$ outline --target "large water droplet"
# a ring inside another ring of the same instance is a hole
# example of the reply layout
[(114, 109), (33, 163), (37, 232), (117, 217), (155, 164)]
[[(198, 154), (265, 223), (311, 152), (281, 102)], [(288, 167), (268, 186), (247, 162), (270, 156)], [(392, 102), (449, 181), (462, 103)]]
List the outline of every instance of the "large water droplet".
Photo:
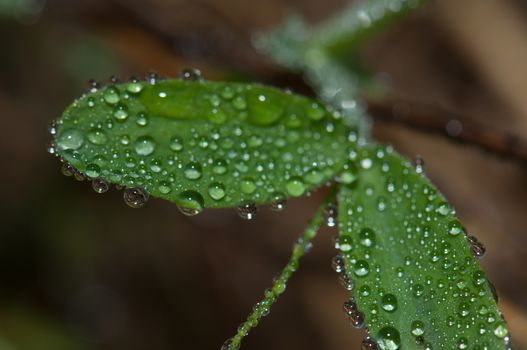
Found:
[(94, 129), (89, 132), (87, 137), (90, 142), (96, 145), (102, 145), (106, 143), (108, 139), (108, 138), (106, 134), (103, 130), (99, 129)]
[(73, 128), (62, 131), (64, 132), (60, 133), (57, 139), (57, 145), (60, 150), (65, 150), (69, 149), (76, 150), (82, 146), (84, 142), (84, 134), (80, 130)]
[(117, 104), (120, 100), (119, 92), (116, 88), (112, 87), (110, 87), (106, 89), (103, 94), (103, 98), (107, 104), (113, 105)]
[(368, 337), (364, 339), (361, 344), (361, 350), (378, 350), (378, 347), (376, 343), (369, 337)]
[(156, 147), (156, 144), (154, 140), (149, 136), (142, 136), (137, 139), (134, 146), (135, 146), (135, 150), (138, 155), (147, 156), (153, 153)]
[(369, 272), (369, 265), (367, 261), (363, 260), (358, 260), (353, 267), (355, 275), (362, 277), (367, 276)]
[(411, 325), (411, 333), (415, 336), (420, 336), (424, 334), (424, 324), (422, 321), (418, 320), (414, 321), (413, 321)]
[(368, 228), (364, 228), (360, 231), (359, 235), (359, 239), (362, 246), (370, 248), (374, 246), (376, 241), (375, 237), (375, 233), (372, 229)]
[(227, 171), (227, 163), (225, 160), (221, 159), (218, 159), (214, 161), (212, 169), (213, 173), (217, 175), (222, 175), (226, 173)]
[(310, 119), (315, 120), (319, 120), (323, 118), (325, 116), (326, 112), (322, 106), (318, 103), (314, 102), (310, 104), (306, 110), (306, 113)]
[(387, 312), (394, 312), (397, 310), (398, 304), (396, 296), (392, 294), (388, 293), (381, 298), (381, 307)]
[(306, 188), (304, 183), (301, 178), (297, 177), (292, 177), (286, 184), (286, 189), (288, 193), (292, 196), (296, 197), (301, 196), (304, 192)]
[(240, 188), (242, 192), (246, 194), (250, 194), (254, 192), (256, 189), (256, 185), (253, 179), (251, 178), (245, 178), (241, 180), (240, 184)]
[(258, 209), (256, 205), (253, 203), (246, 203), (237, 207), (237, 212), (240, 217), (244, 219), (249, 220), (253, 219)]
[(453, 220), (455, 221), (451, 221), (448, 225), (448, 233), (453, 236), (456, 236), (463, 232), (463, 228), (461, 224), (458, 220)]
[(194, 180), (201, 178), (202, 174), (202, 168), (200, 164), (196, 162), (190, 162), (185, 166), (184, 173), (184, 174), (187, 179)]
[(95, 178), (99, 176), (100, 176), (101, 169), (100, 168), (97, 164), (89, 164), (86, 166), (85, 173), (86, 175), (91, 178)]
[(387, 326), (379, 330), (377, 337), (378, 344), (382, 350), (398, 350), (401, 346), (401, 341), (399, 331), (393, 327)]
[(189, 191), (184, 191), (178, 195), (178, 207), (181, 212), (185, 215), (190, 216), (196, 215), (203, 211), (204, 205), (203, 197), (197, 192), (192, 190), (187, 190)]
[(226, 194), (225, 187), (222, 183), (216, 182), (209, 185), (208, 192), (209, 196), (215, 200), (220, 200), (224, 198)]
[(126, 204), (129, 206), (133, 208), (139, 208), (143, 206), (148, 200), (149, 199), (149, 195), (147, 192), (140, 188), (128, 188), (124, 190), (123, 194), (123, 198)]
[(279, 120), (282, 115), (284, 110), (279, 100), (274, 101), (272, 97), (261, 93), (248, 92), (249, 108), (249, 121), (253, 124), (263, 126), (270, 125)]
[(187, 81), (199, 81), (201, 78), (201, 72), (199, 69), (191, 68), (186, 68), (182, 70), (180, 74), (181, 79)]
[(280, 211), (284, 209), (286, 205), (287, 201), (286, 197), (284, 194), (280, 193), (274, 193), (272, 197), (272, 201), (270, 205), (271, 210), (276, 211)]
[(109, 184), (104, 180), (100, 178), (97, 178), (92, 181), (92, 187), (95, 192), (100, 193), (104, 193), (108, 191), (109, 189)]

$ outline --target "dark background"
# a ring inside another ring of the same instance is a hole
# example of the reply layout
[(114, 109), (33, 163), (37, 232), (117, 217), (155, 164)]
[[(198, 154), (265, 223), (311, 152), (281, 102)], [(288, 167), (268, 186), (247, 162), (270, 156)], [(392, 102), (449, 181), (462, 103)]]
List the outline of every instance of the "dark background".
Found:
[[(321, 193), (289, 202), (285, 211), (276, 214), (263, 207), (254, 221), (245, 223), (230, 210), (208, 211), (191, 219), (181, 215), (173, 204), (153, 199), (141, 210), (129, 209), (122, 201), (122, 193), (114, 190), (102, 196), (92, 191), (89, 185), (61, 176), (59, 162), (46, 153), (47, 124), (86, 89), (89, 77), (103, 81), (113, 74), (125, 78), (133, 74), (144, 76), (150, 69), (173, 78), (183, 67), (200, 67), (206, 79), (232, 79), (264, 82), (311, 94), (300, 77), (286, 72), (254, 52), (249, 43), (253, 31), (275, 27), (288, 13), (299, 12), (315, 23), (337, 13), (347, 4), (345, 0), (188, 0), (184, 1), (94, 0), (0, 0), (0, 112), (1, 120), (0, 343), (0, 350), (139, 349), (217, 349), (230, 336), (289, 257), (291, 245), (323, 198)], [(527, 241), (527, 6), (523, 0), (443, 0), (430, 3), (360, 49), (365, 63), (387, 85), (388, 95), (370, 102), (376, 140), (389, 143), (409, 157), (424, 156), (427, 173), (456, 208), (466, 228), (488, 247), (482, 264), (500, 293), (500, 303), (518, 349), (527, 349), (526, 245)], [(348, 294), (340, 287), (331, 266), (333, 229), (325, 228), (272, 312), (246, 340), (244, 349), (359, 349), (364, 333), (351, 328), (341, 308)]]

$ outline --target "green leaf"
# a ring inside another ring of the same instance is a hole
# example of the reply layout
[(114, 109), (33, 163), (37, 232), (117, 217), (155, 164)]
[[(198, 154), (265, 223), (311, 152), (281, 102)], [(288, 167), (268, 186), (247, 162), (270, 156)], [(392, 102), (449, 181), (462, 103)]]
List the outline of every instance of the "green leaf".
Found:
[[(262, 204), (292, 196), (296, 197), (331, 179), (344, 167), (355, 136), (338, 113), (333, 113), (317, 101), (262, 85), (200, 81), (167, 80), (147, 82), (135, 82), (113, 85), (83, 96), (69, 107), (58, 121), (56, 129), (56, 147), (58, 155), (88, 177), (97, 178), (131, 188), (141, 187), (153, 196), (163, 198), (178, 204), (189, 214), (198, 213), (203, 207), (232, 207), (248, 203)], [(132, 201), (138, 194), (131, 193)]]
[(339, 194), (339, 213), (338, 217), (340, 233), (338, 247), (345, 266), (345, 279), (352, 281), (354, 298), (344, 305), (354, 326), (360, 326), (364, 319), (371, 335), (381, 349), (423, 349), (427, 343), (434, 349), (507, 349), (508, 332), (497, 306), (485, 275), (471, 252), (481, 252), (474, 238), (467, 236), (454, 211), (420, 171), (416, 171), (408, 161), (402, 158), (389, 149), (362, 149), (356, 160), (360, 167), (357, 180), (353, 185), (343, 186)]

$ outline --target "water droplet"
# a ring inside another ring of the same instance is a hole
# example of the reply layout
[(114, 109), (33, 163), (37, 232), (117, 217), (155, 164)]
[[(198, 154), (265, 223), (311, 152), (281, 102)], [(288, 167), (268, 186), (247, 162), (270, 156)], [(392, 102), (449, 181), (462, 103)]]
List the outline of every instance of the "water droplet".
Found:
[(121, 104), (122, 105), (118, 105), (116, 109), (114, 111), (113, 115), (115, 119), (121, 122), (124, 122), (128, 117), (128, 113), (127, 108), (126, 106)]
[(135, 150), (137, 154), (143, 156), (147, 156), (153, 153), (156, 147), (156, 144), (153, 139), (149, 136), (142, 136), (137, 139), (134, 146), (135, 146)]
[(359, 295), (366, 297), (370, 295), (371, 293), (371, 289), (368, 285), (364, 285), (359, 288)]
[(270, 205), (271, 210), (276, 211), (280, 211), (284, 209), (286, 205), (287, 201), (285, 195), (281, 193), (274, 193), (272, 197), (272, 201)]
[(367, 261), (363, 260), (359, 260), (355, 263), (354, 268), (354, 272), (356, 276), (362, 277), (367, 276), (369, 272), (369, 265)]
[(362, 168), (366, 170), (371, 168), (373, 165), (373, 161), (369, 158), (365, 158), (360, 161), (360, 163)]
[(127, 205), (133, 208), (139, 208), (143, 206), (148, 200), (149, 198), (149, 194), (141, 188), (128, 188), (124, 190), (123, 195), (124, 200)]
[(95, 192), (100, 193), (104, 193), (108, 191), (109, 189), (109, 184), (104, 180), (100, 178), (97, 178), (92, 181), (92, 187)]
[(352, 291), (354, 286), (353, 281), (345, 274), (341, 274), (339, 277), (339, 283), (348, 291)]
[(349, 162), (349, 163), (345, 165), (344, 170), (338, 175), (337, 180), (339, 182), (345, 184), (350, 184), (354, 182), (357, 178), (357, 168), (354, 162)]
[(486, 282), (486, 278), (484, 272), (482, 271), (475, 271), (473, 274), (473, 281), (475, 286), (479, 286), (484, 284)]
[(318, 103), (316, 102), (311, 103), (306, 110), (306, 113), (310, 119), (315, 120), (319, 120), (323, 118), (325, 116), (326, 112), (324, 108)]
[(414, 285), (413, 286), (412, 288), (414, 297), (418, 298), (424, 294), (424, 286), (421, 284), (418, 283)]
[(170, 149), (177, 152), (181, 151), (183, 148), (183, 143), (181, 138), (176, 136), (174, 137), (172, 137), (172, 138), (169, 145)]
[(129, 80), (131, 80), (126, 86), (127, 91), (130, 93), (134, 94), (138, 94), (143, 90), (143, 86), (139, 81), (137, 78), (132, 78)]
[(142, 126), (146, 126), (148, 123), (148, 118), (146, 114), (144, 113), (139, 113), (136, 120), (137, 125)]
[(181, 79), (187, 81), (197, 81), (201, 80), (201, 71), (198, 69), (186, 68), (182, 70), (180, 74)]
[(423, 174), (424, 172), (424, 167), (425, 163), (422, 157), (421, 156), (417, 156), (414, 162), (415, 169), (418, 174)]
[(446, 216), (451, 213), (451, 210), (449, 204), (445, 202), (441, 202), (438, 206), (436, 210), (440, 215), (445, 216)]
[(200, 164), (196, 162), (190, 162), (185, 166), (184, 173), (184, 174), (187, 179), (194, 180), (201, 178), (202, 174), (202, 168)]
[(341, 273), (344, 271), (344, 262), (341, 256), (340, 255), (336, 255), (332, 260), (332, 267), (336, 273), (340, 274)]
[(311, 169), (306, 173), (305, 178), (308, 183), (315, 184), (319, 184), (323, 181), (324, 177), (324, 174), (317, 168), (315, 167)]
[(388, 293), (381, 298), (381, 306), (385, 311), (389, 312), (393, 312), (397, 310), (398, 305), (396, 296), (392, 294)]
[(506, 335), (507, 337), (508, 332), (507, 328), (504, 322), (499, 322), (497, 326), (494, 328), (493, 332), (495, 336), (499, 338), (504, 338)]
[(335, 227), (337, 222), (337, 214), (338, 216), (337, 207), (333, 204), (328, 204), (324, 210), (324, 216), (325, 222), (328, 227)]
[(361, 350), (378, 350), (378, 347), (376, 343), (369, 337), (368, 337), (364, 339), (361, 344)]
[(160, 181), (158, 185), (158, 189), (160, 193), (165, 194), (166, 194), (170, 193), (172, 189), (170, 183), (166, 181)]
[(387, 326), (379, 330), (377, 337), (378, 344), (382, 350), (395, 350), (399, 349), (401, 345), (401, 341), (399, 331), (393, 327)]
[(68, 163), (64, 163), (61, 168), (61, 171), (64, 176), (69, 176), (67, 177), (74, 175), (75, 171), (73, 167), (69, 164)]
[(94, 164), (88, 164), (85, 171), (86, 175), (91, 178), (95, 178), (99, 176), (101, 171), (100, 167), (98, 165)]
[(77, 129), (72, 128), (63, 131), (59, 135), (57, 139), (57, 145), (60, 150), (65, 150), (69, 149), (76, 150), (82, 146), (84, 142), (84, 135), (81, 131)]
[(232, 102), (233, 107), (238, 110), (242, 110), (246, 109), (247, 105), (247, 104), (246, 100), (242, 97), (240, 96), (236, 96)]
[(117, 104), (120, 100), (119, 91), (114, 87), (110, 87), (106, 89), (103, 94), (103, 98), (105, 102), (111, 105), (113, 105)]
[(453, 220), (455, 221), (451, 221), (448, 225), (448, 233), (453, 236), (456, 236), (463, 232), (463, 228), (461, 224), (458, 220)]
[(296, 197), (301, 196), (304, 192), (306, 188), (304, 183), (301, 178), (297, 177), (292, 177), (286, 184), (286, 189), (289, 194), (294, 197)]
[(422, 321), (418, 320), (414, 321), (413, 321), (411, 325), (411, 333), (415, 336), (420, 336), (424, 334), (424, 324)]
[(221, 159), (217, 159), (216, 161), (215, 159), (212, 169), (213, 173), (217, 175), (222, 175), (226, 173), (227, 171), (227, 163), (225, 160)]
[(222, 183), (216, 182), (209, 185), (208, 190), (209, 196), (215, 200), (220, 200), (224, 198), (226, 194), (225, 187)]
[(106, 134), (103, 130), (99, 129), (94, 129), (89, 132), (87, 137), (90, 142), (96, 145), (102, 145), (106, 143), (108, 139), (108, 138)]
[(467, 239), (467, 243), (468, 241), (473, 256), (480, 259), (484, 257), (486, 250), (485, 246), (480, 242), (478, 240), (475, 236), (468, 236)]
[(458, 340), (458, 349), (467, 349), (468, 347), (468, 340), (464, 337), (460, 337)]
[(202, 196), (198, 192), (191, 190), (181, 192), (178, 196), (178, 208), (184, 215), (189, 216), (193, 216), (198, 214), (202, 212), (204, 207), (204, 201)]
[(338, 246), (340, 250), (344, 252), (348, 252), (352, 250), (352, 239), (350, 235), (348, 234), (341, 234), (340, 238), (339, 236)]
[(461, 317), (467, 317), (470, 313), (470, 304), (466, 302), (461, 302), (458, 307), (458, 312)]
[(375, 233), (372, 229), (368, 228), (364, 228), (360, 231), (359, 236), (359, 240), (361, 244), (365, 247), (371, 248), (375, 245), (376, 241), (375, 237)]
[(254, 192), (256, 189), (256, 185), (253, 179), (251, 178), (245, 178), (240, 181), (240, 188), (242, 192), (246, 194), (250, 194)]
[(284, 110), (282, 105), (278, 101), (274, 101), (272, 97), (266, 95), (261, 93), (250, 92), (248, 93), (249, 105), (249, 120), (252, 124), (262, 126), (270, 125), (279, 120), (282, 115)]
[(253, 219), (258, 209), (256, 205), (253, 203), (246, 203), (237, 207), (237, 212), (240, 217), (244, 219), (249, 220)]
[(120, 143), (123, 145), (129, 145), (130, 143), (130, 137), (127, 135), (122, 135), (120, 138)]

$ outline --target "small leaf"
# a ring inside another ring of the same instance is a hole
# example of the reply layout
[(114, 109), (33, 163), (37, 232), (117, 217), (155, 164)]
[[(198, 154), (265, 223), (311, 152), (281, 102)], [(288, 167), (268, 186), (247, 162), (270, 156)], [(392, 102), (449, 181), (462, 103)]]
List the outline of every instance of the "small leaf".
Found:
[(339, 223), (340, 233), (338, 246), (345, 264), (346, 278), (353, 281), (355, 298), (344, 306), (352, 320), (365, 321), (372, 337), (382, 349), (424, 349), (428, 343), (434, 349), (507, 349), (508, 333), (505, 323), (501, 317), (487, 280), (477, 261), (472, 255), (470, 243), (474, 243), (473, 237), (467, 237), (452, 208), (423, 175), (415, 170), (410, 163), (388, 149), (379, 148), (375, 150), (362, 150), (357, 161), (361, 168), (356, 182), (351, 185), (343, 186), (339, 194)]
[(141, 187), (151, 195), (169, 200), (187, 209), (186, 213), (197, 213), (204, 207), (234, 207), (243, 203), (267, 203), (279, 198), (298, 196), (334, 177), (343, 166), (352, 147), (350, 129), (337, 114), (330, 112), (320, 102), (262, 85), (196, 81), (168, 80), (147, 83), (138, 81), (110, 86), (82, 97), (69, 107), (58, 121), (56, 129), (56, 146), (58, 155), (88, 177), (98, 178), (130, 188)]

